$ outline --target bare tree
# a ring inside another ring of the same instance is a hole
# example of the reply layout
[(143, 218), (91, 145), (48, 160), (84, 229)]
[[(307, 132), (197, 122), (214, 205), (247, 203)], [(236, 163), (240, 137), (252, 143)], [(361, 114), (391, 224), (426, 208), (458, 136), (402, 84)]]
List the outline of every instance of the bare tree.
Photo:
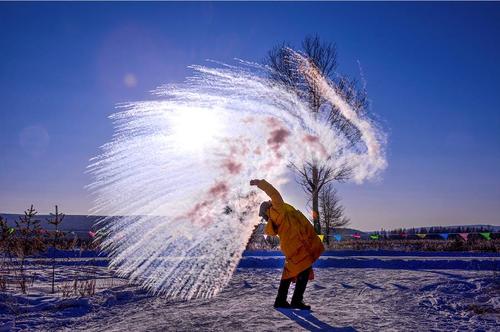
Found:
[(56, 251), (57, 247), (60, 246), (61, 239), (64, 239), (65, 234), (59, 230), (59, 226), (63, 220), (65, 215), (63, 214), (59, 213), (57, 204), (55, 207), (55, 214), (50, 213), (51, 217), (47, 222), (55, 226), (55, 230), (52, 237), (53, 256), (52, 259), (52, 280), (51, 287), (52, 285), (51, 292), (54, 293), (55, 291), (55, 267), (56, 259), (55, 261)]
[(14, 250), (18, 260), (18, 264), (17, 268), (19, 272), (19, 277), (18, 282), (20, 286), (22, 293), (26, 295), (28, 279), (26, 264), (27, 257), (38, 253), (45, 250), (45, 245), (42, 237), (41, 236), (41, 231), (40, 220), (36, 219), (37, 211), (32, 206), (24, 212), (24, 216), (20, 217), (18, 221), (15, 221), (16, 225), (15, 232), (15, 248)]
[(337, 193), (337, 191), (332, 184), (328, 184), (322, 188), (319, 199), (320, 203), (320, 211), (322, 218), (322, 224), (327, 245), (330, 243), (330, 234), (332, 229), (337, 227), (341, 227), (347, 225), (350, 220), (344, 214), (344, 207), (340, 203), (340, 198)]
[[(334, 131), (343, 135), (350, 144), (350, 148), (364, 149), (359, 144), (361, 137), (361, 132), (348, 120), (342, 116), (340, 110), (322, 97), (317, 86), (295, 70), (294, 63), (291, 59), (292, 54), (289, 46), (284, 43), (273, 48), (268, 54), (265, 61), (270, 70), (270, 76), (272, 80), (294, 92), (303, 100), (307, 102), (312, 113), (316, 116), (322, 114)], [(302, 42), (300, 51), (323, 76), (329, 80), (333, 88), (358, 114), (366, 114), (368, 107), (368, 101), (366, 92), (364, 88), (359, 88), (356, 81), (337, 74), (337, 54), (335, 44), (328, 42), (322, 42), (318, 36), (307, 36)], [(297, 176), (297, 182), (301, 185), (305, 192), (311, 195), (313, 221), (316, 232), (321, 234), (321, 228), (319, 210), (319, 193), (323, 187), (333, 181), (343, 181), (349, 179), (351, 175), (351, 169), (346, 165), (333, 169), (324, 162), (335, 156), (328, 156), (326, 160), (311, 160), (301, 165), (290, 164), (290, 166)]]

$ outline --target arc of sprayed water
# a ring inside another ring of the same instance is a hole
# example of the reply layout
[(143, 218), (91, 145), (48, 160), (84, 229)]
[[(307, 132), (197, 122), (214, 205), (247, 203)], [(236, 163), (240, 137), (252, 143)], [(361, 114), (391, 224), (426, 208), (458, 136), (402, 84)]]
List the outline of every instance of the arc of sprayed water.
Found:
[[(290, 50), (293, 57), (298, 64), (298, 71), (307, 79), (309, 83), (317, 88), (320, 94), (333, 105), (337, 106), (342, 116), (360, 130), (362, 139), (367, 149), (367, 154), (374, 171), (379, 171), (387, 166), (386, 160), (382, 150), (381, 143), (383, 140), (377, 133), (372, 123), (357, 114), (353, 109), (336, 91), (329, 82), (327, 78), (323, 76), (312, 62), (304, 56), (297, 52)], [(364, 176), (358, 178), (360, 182)]]
[[(125, 110), (114, 115), (115, 133), (111, 142), (104, 146), (102, 155), (95, 159), (90, 169), (96, 179), (90, 186), (96, 195), (96, 214), (100, 212), (112, 216), (105, 219), (104, 246), (110, 253), (111, 263), (121, 275), (128, 277), (151, 291), (173, 298), (213, 297), (226, 285), (235, 269), (255, 225), (258, 221), (255, 208), (262, 198), (248, 187), (248, 178), (253, 176), (266, 177), (275, 182), (283, 181), (287, 171), (286, 165), (289, 160), (300, 162), (320, 147), (326, 154), (340, 157), (330, 163), (351, 163), (355, 168), (358, 179), (368, 178), (381, 169), (383, 155), (376, 131), (365, 119), (358, 118), (349, 106), (313, 68), (309, 67), (303, 58), (296, 57), (304, 76), (319, 85), (321, 94), (340, 109), (343, 116), (360, 129), (368, 150), (366, 154), (349, 151), (340, 135), (332, 132), (328, 125), (313, 117), (307, 105), (291, 92), (249, 71), (234, 67), (214, 68), (194, 66), (195, 76), (182, 86), (170, 86), (154, 92), (167, 99), (151, 102), (129, 103)], [(203, 114), (216, 117), (222, 125), (217, 139), (199, 143), (208, 145), (195, 151), (180, 148), (175, 128), (176, 116), (183, 111), (188, 115)], [(222, 213), (228, 206), (230, 213)]]

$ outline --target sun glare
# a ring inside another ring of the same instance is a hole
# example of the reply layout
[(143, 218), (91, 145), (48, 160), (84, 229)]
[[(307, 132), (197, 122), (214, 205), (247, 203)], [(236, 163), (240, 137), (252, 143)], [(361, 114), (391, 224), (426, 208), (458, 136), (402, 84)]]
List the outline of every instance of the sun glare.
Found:
[(217, 117), (216, 113), (212, 110), (200, 109), (185, 109), (177, 114), (173, 120), (173, 134), (180, 147), (195, 150), (201, 149), (213, 141), (214, 138), (221, 129), (221, 124)]

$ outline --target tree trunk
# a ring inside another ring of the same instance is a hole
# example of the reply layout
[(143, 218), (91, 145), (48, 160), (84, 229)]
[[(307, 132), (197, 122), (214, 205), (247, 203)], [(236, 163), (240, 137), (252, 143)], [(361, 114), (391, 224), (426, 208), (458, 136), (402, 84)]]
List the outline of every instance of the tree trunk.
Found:
[(328, 221), (325, 226), (326, 226), (325, 234), (326, 240), (326, 244), (329, 245), (330, 243), (330, 239), (329, 241), (330, 235), (329, 237), (330, 229), (330, 222)]
[(319, 192), (318, 188), (319, 184), (318, 170), (316, 166), (313, 166), (312, 171), (312, 180), (313, 184), (312, 193), (312, 207), (313, 223), (315, 230), (317, 234), (321, 234), (321, 229), (319, 211)]

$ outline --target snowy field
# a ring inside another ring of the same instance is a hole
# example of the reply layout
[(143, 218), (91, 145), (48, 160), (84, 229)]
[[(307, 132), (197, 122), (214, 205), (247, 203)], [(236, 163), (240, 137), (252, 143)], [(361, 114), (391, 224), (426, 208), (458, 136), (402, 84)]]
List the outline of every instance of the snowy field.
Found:
[(312, 306), (312, 312), (293, 310), (275, 310), (272, 306), (279, 282), (282, 258), (277, 252), (246, 253), (230, 283), (216, 298), (210, 300), (170, 301), (149, 295), (136, 286), (127, 284), (126, 280), (114, 277), (106, 267), (106, 258), (83, 258), (85, 265), (77, 259), (61, 259), (62, 266), (55, 272), (70, 285), (76, 274), (82, 279), (91, 276), (96, 279), (96, 295), (89, 297), (69, 297), (65, 298), (47, 295), (49, 271), (39, 264), (33, 266), (40, 269), (28, 295), (0, 293), (0, 330), (7, 331), (29, 330), (146, 331), (206, 331), (272, 331), (277, 330), (304, 331), (430, 331), (434, 330), (497, 331), (500, 323), (500, 256), (496, 254), (390, 253), (368, 251), (364, 252), (332, 252), (322, 257), (315, 270), (316, 279), (309, 284), (305, 294), (305, 302)]

